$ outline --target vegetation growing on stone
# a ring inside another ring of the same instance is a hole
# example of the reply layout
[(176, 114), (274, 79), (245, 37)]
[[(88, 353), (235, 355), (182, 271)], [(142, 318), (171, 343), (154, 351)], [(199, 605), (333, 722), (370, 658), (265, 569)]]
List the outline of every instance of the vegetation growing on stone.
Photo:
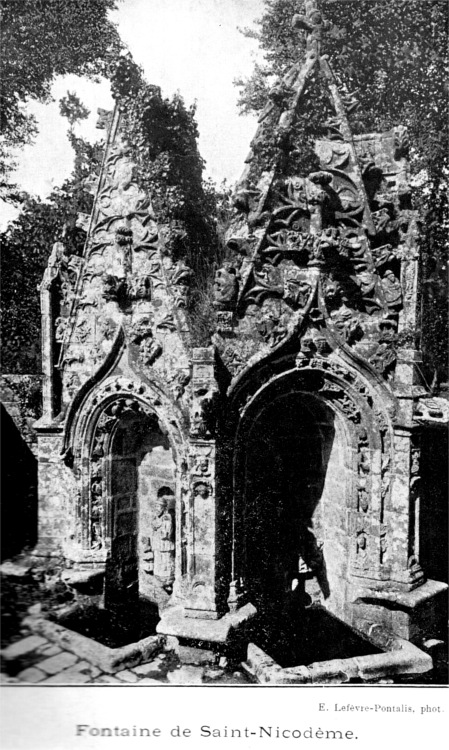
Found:
[[(414, 176), (414, 205), (421, 211), (424, 234), (421, 244), (424, 276), (423, 325), (423, 348), (429, 367), (428, 376), (437, 369), (440, 381), (446, 377), (447, 351), (447, 310), (448, 210), (447, 202), (448, 162), (447, 79), (448, 69), (447, 43), (448, 33), (448, 4), (439, 0), (418, 3), (413, 0), (402, 0), (392, 3), (387, 0), (322, 0), (320, 8), (330, 27), (324, 36), (324, 49), (348, 94), (353, 93), (360, 106), (349, 116), (354, 133), (383, 131), (399, 125), (407, 126), (411, 147), (411, 169)], [(241, 88), (240, 105), (242, 112), (260, 112), (268, 100), (276, 79), (280, 78), (304, 55), (305, 37), (290, 23), (293, 15), (301, 11), (301, 4), (295, 0), (266, 0), (265, 10), (254, 29), (243, 29), (244, 36), (257, 39), (264, 53), (264, 63), (256, 65), (250, 78), (236, 81)], [(308, 86), (308, 93), (299, 113), (287, 148), (295, 148), (289, 159), (290, 169), (304, 173), (314, 167), (313, 140), (323, 132), (323, 124), (330, 113), (321, 78), (316, 73)], [(265, 152), (257, 155), (260, 160), (273, 153), (273, 134), (270, 134)]]

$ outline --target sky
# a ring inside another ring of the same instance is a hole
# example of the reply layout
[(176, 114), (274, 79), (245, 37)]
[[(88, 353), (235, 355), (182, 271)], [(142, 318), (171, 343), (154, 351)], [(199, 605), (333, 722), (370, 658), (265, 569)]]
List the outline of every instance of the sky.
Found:
[[(122, 39), (128, 46), (136, 62), (141, 65), (148, 81), (161, 87), (163, 95), (170, 96), (179, 91), (188, 105), (196, 101), (200, 153), (206, 162), (205, 175), (219, 183), (224, 179), (231, 183), (235, 182), (243, 169), (243, 162), (256, 127), (256, 118), (239, 115), (237, 106), (238, 90), (233, 84), (235, 77), (248, 77), (259, 54), (256, 42), (243, 36), (238, 29), (251, 25), (263, 13), (263, 0), (121, 0), (111, 18), (116, 23)], [(73, 166), (73, 152), (67, 137), (68, 121), (60, 116), (58, 100), (69, 91), (74, 91), (91, 112), (89, 118), (76, 127), (75, 132), (94, 142), (103, 134), (95, 128), (97, 108), (112, 109), (113, 103), (108, 82), (95, 83), (75, 76), (57, 78), (52, 89), (53, 102), (45, 105), (31, 101), (28, 107), (38, 120), (39, 133), (34, 143), (18, 152), (18, 168), (12, 177), (21, 189), (45, 199), (54, 187), (61, 184), (70, 174)], [(0, 228), (17, 215), (17, 211), (4, 204), (0, 207)]]

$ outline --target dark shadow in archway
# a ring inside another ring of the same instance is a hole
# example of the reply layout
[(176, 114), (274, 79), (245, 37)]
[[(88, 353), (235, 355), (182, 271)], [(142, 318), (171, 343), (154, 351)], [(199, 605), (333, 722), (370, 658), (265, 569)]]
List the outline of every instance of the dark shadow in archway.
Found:
[[(334, 414), (321, 400), (310, 394), (291, 391), (278, 394), (258, 412), (245, 436), (245, 444), (241, 446), (245, 456), (244, 479), (244, 516), (243, 521), (246, 552), (245, 576), (249, 598), (257, 608), (265, 629), (259, 642), (261, 646), (280, 644), (279, 650), (288, 661), (287, 652), (304, 637), (307, 626), (304, 611), (313, 603), (326, 600), (330, 595), (330, 588), (320, 540), (322, 528), (319, 506), (323, 491), (330, 457), (335, 438)], [(319, 596), (313, 601), (307, 590), (318, 590)]]
[[(105, 572), (105, 605), (109, 608), (132, 611), (137, 620), (144, 611), (146, 620), (153, 623), (158, 620), (160, 607), (165, 605), (170, 597), (174, 574), (174, 468), (170, 442), (155, 415), (130, 408), (121, 416), (111, 442), (109, 463), (110, 551)], [(155, 538), (156, 528), (164, 524), (163, 541), (158, 544)], [(166, 531), (167, 523), (166, 518), (171, 520), (172, 540), (168, 540)], [(159, 509), (163, 501), (163, 512)], [(165, 571), (166, 577), (160, 580)]]

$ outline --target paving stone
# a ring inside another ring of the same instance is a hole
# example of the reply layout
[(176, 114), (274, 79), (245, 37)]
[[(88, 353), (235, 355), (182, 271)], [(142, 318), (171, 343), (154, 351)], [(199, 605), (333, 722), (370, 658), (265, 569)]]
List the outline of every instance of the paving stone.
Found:
[(209, 668), (205, 670), (204, 675), (204, 679), (210, 681), (214, 681), (222, 677), (225, 673), (224, 669), (220, 668)]
[(90, 681), (91, 677), (76, 670), (72, 669), (68, 669), (53, 675), (45, 680), (41, 683), (46, 685), (51, 684), (80, 684), (85, 683)]
[(58, 654), (62, 652), (62, 649), (58, 646), (54, 644), (48, 644), (38, 649), (38, 653), (45, 655), (47, 657), (53, 656)]
[(120, 680), (124, 682), (133, 683), (137, 682), (138, 678), (136, 674), (127, 669), (117, 672), (115, 676)]
[(17, 679), (23, 682), (36, 683), (41, 681), (47, 678), (47, 674), (35, 667), (31, 667), (21, 671), (17, 676)]
[(144, 678), (140, 680), (139, 679), (138, 686), (153, 685), (159, 685), (159, 686), (164, 683), (162, 682), (164, 681), (155, 679), (149, 678)]
[(151, 662), (152, 663), (143, 664), (132, 668), (131, 671), (140, 676), (148, 676), (150, 675), (155, 676), (155, 674), (160, 673), (162, 676), (162, 672), (160, 671), (161, 663)]
[(214, 652), (212, 651), (189, 646), (179, 645), (177, 653), (180, 660), (185, 664), (199, 665), (203, 664), (208, 665), (215, 663), (216, 656)]
[(214, 680), (214, 684), (227, 684), (231, 685), (244, 684), (251, 684), (253, 681), (249, 677), (244, 674), (240, 672), (235, 672), (231, 674), (226, 673)]
[(31, 570), (31, 566), (24, 566), (14, 562), (10, 561), (6, 561), (0, 565), (0, 571), (3, 575), (8, 576), (19, 578), (24, 578), (30, 575)]
[(63, 651), (59, 654), (46, 659), (38, 663), (38, 667), (51, 675), (61, 672), (65, 669), (74, 665), (78, 661), (78, 657), (71, 653)]
[(112, 675), (101, 674), (101, 675), (89, 681), (95, 684), (99, 684), (108, 685), (108, 684), (115, 685), (122, 685), (123, 687), (123, 682)]
[(167, 673), (167, 680), (172, 684), (188, 685), (191, 684), (202, 684), (202, 679), (204, 672), (204, 668), (187, 665), (184, 665), (178, 669)]
[(17, 659), (24, 655), (36, 650), (40, 647), (50, 643), (43, 637), (36, 635), (31, 635), (16, 642), (7, 647), (2, 651), (2, 655), (5, 660), (10, 660)]
[(88, 674), (92, 678), (99, 676), (101, 674), (101, 670), (97, 667), (89, 662), (85, 660), (83, 660), (74, 665), (71, 669)]
[(37, 616), (41, 614), (43, 610), (42, 603), (39, 602), (32, 605), (27, 609), (28, 614), (33, 616)]

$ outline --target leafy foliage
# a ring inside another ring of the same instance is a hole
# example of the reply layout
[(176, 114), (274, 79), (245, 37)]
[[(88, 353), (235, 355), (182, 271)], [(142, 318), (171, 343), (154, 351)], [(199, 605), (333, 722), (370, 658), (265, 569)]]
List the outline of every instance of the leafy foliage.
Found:
[(70, 129), (73, 130), (74, 125), (82, 120), (87, 118), (90, 113), (88, 109), (81, 103), (75, 92), (71, 92), (67, 91), (67, 96), (60, 99), (59, 104), (60, 114), (68, 119), (70, 125)]
[(112, 83), (112, 88), (122, 114), (122, 127), (137, 167), (136, 173), (139, 184), (150, 196), (157, 220), (163, 234), (166, 252), (170, 253), (174, 261), (183, 258), (194, 271), (192, 302), (190, 310), (196, 344), (204, 343), (208, 336), (203, 325), (205, 319), (210, 320), (209, 310), (201, 312), (210, 296), (206, 292), (210, 285), (220, 251), (216, 230), (216, 192), (212, 183), (203, 181), (202, 174), (204, 164), (197, 147), (198, 129), (195, 117), (195, 106), (187, 107), (179, 94), (175, 94), (171, 99), (163, 98), (159, 87), (147, 84), (143, 79), (141, 71), (130, 56), (120, 56)]
[[(436, 369), (445, 378), (447, 356), (446, 349), (447, 314), (444, 302), (447, 295), (446, 277), (448, 212), (447, 203), (447, 186), (449, 163), (447, 106), (448, 96), (447, 74), (448, 8), (446, 0), (394, 0), (320, 0), (320, 10), (331, 25), (324, 38), (323, 53), (329, 55), (333, 69), (348, 92), (355, 92), (361, 106), (350, 118), (354, 132), (384, 131), (398, 125), (407, 125), (411, 146), (411, 169), (414, 176), (414, 201), (424, 220), (424, 234), (422, 244), (424, 279), (423, 318), (424, 346), (431, 372)], [(298, 0), (266, 0), (264, 13), (254, 29), (242, 30), (246, 36), (258, 39), (266, 60), (263, 65), (257, 65), (249, 79), (236, 81), (241, 88), (240, 105), (243, 112), (259, 112), (265, 104), (274, 81), (285, 74), (294, 63), (303, 58), (305, 46), (304, 35), (292, 27), (291, 20), (294, 14), (303, 10)], [(306, 172), (314, 167), (313, 140), (323, 133), (323, 123), (329, 113), (329, 105), (322, 78), (316, 73), (310, 81), (295, 124), (293, 138), (295, 145), (290, 169)]]
[(0, 163), (5, 172), (10, 164), (11, 149), (31, 141), (36, 132), (36, 123), (32, 115), (26, 112), (25, 103), (29, 99), (45, 102), (50, 100), (50, 89), (55, 76), (70, 74), (82, 75), (95, 79), (99, 76), (107, 75), (112, 61), (123, 47), (115, 27), (108, 18), (108, 12), (116, 8), (116, 0), (12, 0), (0, 0), (2, 15), (2, 87), (0, 95)]
[(64, 242), (72, 253), (79, 254), (84, 243), (84, 233), (76, 225), (77, 214), (90, 212), (93, 198), (83, 189), (83, 180), (100, 167), (102, 150), (101, 144), (92, 145), (72, 135), (71, 140), (75, 150), (75, 164), (72, 178), (64, 183), (62, 187), (54, 190), (46, 202), (27, 196), (23, 196), (23, 209), (18, 218), (9, 226), (2, 239), (1, 269), (0, 278), (2, 352), (2, 368), (5, 373), (39, 373), (41, 369), (40, 348), (40, 308), (38, 288), (41, 282), (53, 242), (64, 230)]

